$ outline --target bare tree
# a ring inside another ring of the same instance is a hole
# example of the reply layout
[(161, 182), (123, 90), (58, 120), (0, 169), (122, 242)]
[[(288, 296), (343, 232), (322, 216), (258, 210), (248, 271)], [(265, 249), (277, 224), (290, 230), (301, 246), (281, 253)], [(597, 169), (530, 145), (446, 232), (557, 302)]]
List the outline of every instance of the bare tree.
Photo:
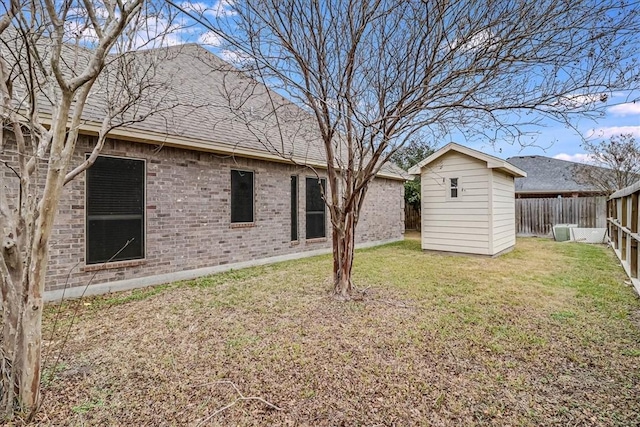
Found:
[(632, 134), (623, 134), (611, 137), (608, 141), (587, 141), (582, 144), (583, 149), (589, 154), (591, 160), (589, 164), (579, 164), (574, 166), (573, 172), (577, 182), (590, 185), (600, 190), (604, 193), (609, 194), (628, 186), (640, 180), (640, 144)]
[(233, 48), (238, 56), (254, 64), (254, 74), (309, 112), (324, 147), (330, 194), (326, 199), (332, 225), (334, 294), (348, 299), (353, 289), (351, 277), (355, 230), (369, 184), (404, 142), (411, 139), (418, 130), (432, 133), (434, 137), (456, 130), (470, 137), (526, 142), (522, 126), (540, 124), (547, 118), (570, 124), (575, 116), (598, 116), (612, 90), (635, 88), (638, 79), (636, 34), (639, 20), (637, 4), (603, 0), (569, 2), (552, 0), (531, 1), (369, 0), (288, 0), (234, 1), (232, 15), (216, 16), (167, 0), (201, 22)]
[[(157, 19), (166, 23), (172, 18), (161, 10), (165, 4), (139, 0), (73, 0), (62, 2), (51, 0), (9, 0), (0, 11), (0, 106), (1, 129), (0, 134), (0, 164), (2, 180), (0, 184), (0, 278), (3, 328), (0, 338), (0, 411), (5, 419), (10, 419), (17, 410), (33, 415), (38, 405), (41, 364), (41, 329), (45, 275), (47, 269), (49, 241), (63, 186), (84, 171), (95, 161), (110, 131), (116, 127), (141, 120), (157, 112), (160, 105), (167, 106), (165, 84), (158, 84), (154, 78), (159, 53), (133, 53), (128, 51), (149, 45), (162, 44), (168, 25), (158, 30)], [(97, 123), (93, 151), (84, 162), (71, 169), (71, 163), (81, 127), (86, 123), (86, 112), (88, 105), (93, 115), (90, 119)], [(146, 31), (154, 24), (153, 35)]]

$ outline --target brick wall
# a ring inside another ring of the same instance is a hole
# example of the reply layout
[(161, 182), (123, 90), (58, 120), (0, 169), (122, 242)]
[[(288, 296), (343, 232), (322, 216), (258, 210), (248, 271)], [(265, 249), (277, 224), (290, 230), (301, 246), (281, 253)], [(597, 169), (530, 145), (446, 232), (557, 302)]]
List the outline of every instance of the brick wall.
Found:
[[(102, 154), (146, 160), (146, 258), (142, 261), (115, 263), (113, 268), (95, 271), (85, 265), (85, 191), (84, 174), (67, 185), (62, 198), (51, 243), (50, 262), (46, 287), (48, 291), (63, 288), (69, 274), (69, 287), (85, 285), (95, 273), (92, 283), (96, 284), (235, 263), (331, 247), (330, 224), (327, 211), (327, 239), (308, 242), (305, 238), (305, 177), (314, 175), (309, 169), (299, 166), (225, 156), (174, 148), (119, 141), (108, 141)], [(371, 185), (357, 231), (357, 242), (379, 241), (401, 238), (404, 228), (402, 182), (376, 178)], [(234, 168), (254, 171), (255, 221), (252, 227), (232, 228), (230, 221), (230, 171)], [(290, 175), (298, 175), (298, 205), (299, 241), (293, 245), (290, 241)], [(81, 136), (74, 163), (79, 164), (91, 148), (91, 138)], [(1, 156), (6, 159), (11, 156), (5, 154)]]

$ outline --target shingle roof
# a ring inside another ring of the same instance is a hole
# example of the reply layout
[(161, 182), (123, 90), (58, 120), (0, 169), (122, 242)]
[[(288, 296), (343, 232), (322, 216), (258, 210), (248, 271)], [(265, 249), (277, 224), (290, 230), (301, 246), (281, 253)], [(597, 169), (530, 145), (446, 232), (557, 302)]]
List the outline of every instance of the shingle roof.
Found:
[(576, 192), (603, 192), (597, 186), (590, 184), (576, 181), (576, 173), (577, 167), (595, 167), (574, 162), (566, 161), (537, 155), (535, 156), (519, 156), (507, 158), (507, 161), (528, 173), (526, 178), (516, 178), (515, 183), (516, 193), (553, 193)]
[[(153, 81), (164, 84), (154, 93), (156, 104), (165, 107), (171, 104), (171, 109), (161, 114), (155, 114), (140, 122), (130, 124), (127, 128), (199, 140), (205, 145), (223, 145), (230, 149), (243, 148), (325, 163), (326, 158), (321, 140), (314, 128), (309, 116), (304, 111), (200, 46), (194, 43), (166, 48), (135, 52), (142, 62), (156, 60), (153, 56), (159, 52), (165, 57), (154, 72)], [(86, 110), (85, 117), (100, 121), (104, 114), (106, 98), (96, 97), (91, 100), (91, 108)]]
[[(131, 52), (137, 60), (128, 72), (135, 83), (146, 73), (146, 79), (141, 79), (151, 87), (137, 106), (123, 114), (124, 118), (133, 122), (110, 132), (113, 137), (138, 141), (279, 161), (291, 161), (316, 167), (326, 165), (326, 154), (313, 117), (309, 113), (195, 43), (176, 46)], [(105, 72), (99, 78), (87, 101), (82, 117), (84, 121), (81, 130), (97, 133), (114, 94), (113, 73)], [(394, 165), (388, 164), (381, 170), (381, 175), (396, 179), (405, 179), (405, 173)], [(90, 50), (74, 50), (75, 62), (85, 62)], [(159, 109), (163, 111), (152, 115), (148, 113)], [(41, 104), (46, 113), (46, 99)], [(65, 74), (73, 71), (70, 64)]]

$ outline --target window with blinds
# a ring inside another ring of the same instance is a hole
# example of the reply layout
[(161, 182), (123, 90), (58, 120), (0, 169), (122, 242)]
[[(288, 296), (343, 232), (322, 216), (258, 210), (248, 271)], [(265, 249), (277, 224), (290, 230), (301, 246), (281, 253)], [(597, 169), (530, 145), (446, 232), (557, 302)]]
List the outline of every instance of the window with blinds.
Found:
[(306, 180), (306, 238), (309, 239), (326, 237), (326, 214), (325, 203), (322, 197), (323, 191), (326, 187), (326, 180), (321, 178), (322, 179), (308, 177)]
[(293, 175), (295, 176), (291, 176), (290, 184), (291, 208), (291, 241), (298, 241), (298, 176)]
[(249, 223), (254, 222), (254, 172), (237, 170), (231, 170), (231, 223)]
[(139, 160), (99, 156), (91, 167), (86, 172), (86, 222), (87, 226), (86, 247), (86, 264), (94, 264), (109, 261), (120, 261), (144, 258), (145, 246), (145, 226), (144, 215), (145, 193), (145, 161)]

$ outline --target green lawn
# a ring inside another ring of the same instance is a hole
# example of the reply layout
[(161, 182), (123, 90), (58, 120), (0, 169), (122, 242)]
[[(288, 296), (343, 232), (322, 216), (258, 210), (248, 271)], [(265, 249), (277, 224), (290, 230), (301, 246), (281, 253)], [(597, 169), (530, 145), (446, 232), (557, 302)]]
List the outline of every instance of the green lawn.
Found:
[[(54, 425), (195, 425), (206, 419), (205, 425), (308, 425), (312, 426), (433, 425), (559, 425), (627, 426), (640, 424), (640, 304), (611, 251), (604, 247), (555, 242), (541, 239), (520, 239), (515, 251), (496, 259), (424, 254), (415, 239), (357, 252), (354, 282), (365, 291), (364, 300), (342, 303), (329, 297), (331, 257), (325, 256), (232, 272), (188, 282), (64, 304), (55, 337), (47, 342), (44, 406), (38, 422)], [(229, 380), (246, 396), (260, 397), (282, 409), (276, 410), (257, 400), (239, 401), (231, 408), (210, 416), (239, 397), (230, 384)], [(77, 306), (79, 315), (57, 365), (56, 355)], [(57, 306), (47, 308), (44, 336), (49, 340)]]

